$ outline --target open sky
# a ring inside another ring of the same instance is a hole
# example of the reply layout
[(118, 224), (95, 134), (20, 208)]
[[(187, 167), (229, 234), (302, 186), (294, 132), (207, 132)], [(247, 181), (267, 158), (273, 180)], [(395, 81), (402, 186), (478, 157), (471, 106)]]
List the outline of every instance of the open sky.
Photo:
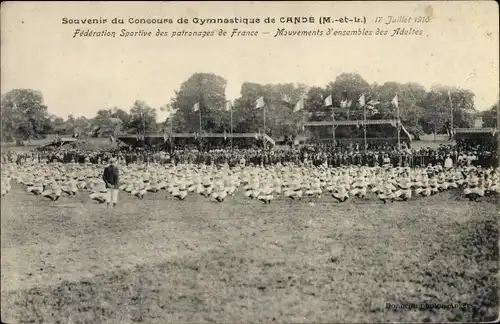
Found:
[[(387, 81), (416, 82), (428, 88), (434, 84), (443, 84), (472, 90), (476, 95), (476, 109), (483, 110), (490, 108), (499, 97), (499, 23), (498, 4), (493, 1), (424, 2), (250, 2), (198, 3), (194, 2), (148, 3), (100, 3), (78, 2), (71, 3), (3, 2), (1, 8), (1, 94), (15, 88), (32, 88), (42, 92), (50, 113), (66, 118), (69, 114), (92, 117), (98, 109), (116, 107), (127, 109), (137, 100), (142, 100), (157, 108), (169, 102), (183, 81), (196, 72), (212, 72), (222, 76), (228, 81), (226, 95), (229, 100), (238, 97), (241, 84), (246, 81), (265, 83), (299, 82), (314, 86), (324, 86), (342, 72), (357, 72), (369, 82), (383, 83)], [(359, 27), (374, 30), (378, 28), (389, 30), (389, 35), (398, 27), (423, 29), (423, 36), (301, 36), (273, 37), (279, 27), (289, 30), (346, 29), (351, 30)], [(158, 28), (164, 31), (208, 31), (224, 29), (256, 30), (270, 34), (244, 37), (119, 37), (121, 28), (130, 31), (151, 31), (154, 35)], [(181, 17), (189, 18), (189, 24), (138, 25), (134, 24), (114, 25), (109, 22), (115, 17), (124, 18), (126, 22), (130, 18), (171, 18), (175, 21)], [(193, 23), (193, 18), (220, 18), (261, 18), (261, 24), (249, 25), (211, 24), (202, 26)], [(375, 17), (400, 16), (413, 17), (421, 16), (430, 17), (430, 23), (375, 24)], [(319, 16), (344, 17), (366, 17), (366, 24), (345, 24), (319, 25)], [(114, 31), (117, 37), (73, 37), (75, 28)], [(108, 18), (108, 24), (83, 25), (61, 24), (64, 17), (69, 19)], [(291, 16), (316, 17), (316, 24), (280, 24), (278, 18)], [(279, 23), (263, 24), (265, 17), (274, 17)]]

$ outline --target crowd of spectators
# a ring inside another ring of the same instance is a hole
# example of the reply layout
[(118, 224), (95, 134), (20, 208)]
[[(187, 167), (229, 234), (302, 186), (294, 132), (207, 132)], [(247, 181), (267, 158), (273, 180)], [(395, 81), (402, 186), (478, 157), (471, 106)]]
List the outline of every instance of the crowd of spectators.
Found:
[(145, 147), (140, 148), (126, 147), (111, 149), (101, 149), (97, 150), (59, 147), (33, 150), (25, 153), (2, 152), (2, 162), (14, 162), (20, 164), (28, 162), (43, 163), (57, 162), (66, 163), (85, 163), (102, 164), (107, 163), (112, 156), (123, 164), (140, 163), (176, 164), (183, 163), (210, 164), (226, 164), (233, 166), (243, 163), (247, 164), (262, 165), (282, 164), (291, 163), (295, 164), (326, 165), (334, 167), (346, 165), (363, 165), (374, 166), (388, 164), (395, 166), (423, 166), (443, 164), (446, 158), (450, 157), (455, 165), (475, 165), (494, 166), (498, 164), (497, 159), (496, 148), (492, 145), (480, 144), (476, 145), (460, 142), (455, 145), (442, 144), (437, 148), (424, 147), (419, 149), (411, 149), (403, 145), (399, 150), (396, 145), (387, 144), (371, 145), (362, 149), (358, 144), (354, 145), (324, 144), (312, 144), (289, 148), (268, 148), (258, 147), (241, 149), (237, 148), (230, 149), (224, 148), (205, 150), (200, 150), (195, 146), (170, 149)]

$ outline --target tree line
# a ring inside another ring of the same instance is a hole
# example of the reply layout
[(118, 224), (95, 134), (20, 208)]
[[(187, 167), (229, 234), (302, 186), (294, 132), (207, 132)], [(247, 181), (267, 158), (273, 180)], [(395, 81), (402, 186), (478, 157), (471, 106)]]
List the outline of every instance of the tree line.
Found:
[[(367, 102), (372, 102), (367, 119), (393, 119), (396, 115), (394, 106), (391, 102), (397, 93), (400, 117), (407, 130), (417, 137), (424, 134), (445, 132), (449, 127), (452, 110), (454, 127), (472, 127), (476, 116), (483, 116), (485, 127), (494, 127), (496, 123), (496, 104), (489, 111), (478, 112), (474, 105), (474, 93), (466, 89), (458, 89), (443, 85), (435, 85), (428, 90), (416, 83), (387, 82), (381, 85), (376, 83), (370, 84), (357, 73), (342, 73), (324, 87), (310, 87), (304, 84), (262, 84), (246, 82), (241, 85), (240, 97), (231, 100), (225, 96), (227, 82), (223, 77), (210, 73), (196, 73), (182, 83), (171, 100), (161, 107), (152, 107), (144, 101), (136, 100), (128, 110), (123, 107), (112, 107), (98, 110), (93, 118), (69, 115), (66, 119), (50, 114), (41, 92), (30, 89), (15, 89), (1, 95), (1, 134), (3, 142), (16, 140), (21, 141), (43, 137), (49, 134), (78, 134), (82, 136), (111, 136), (119, 133), (140, 134), (151, 132), (176, 132), (187, 133), (200, 131), (200, 116), (202, 132), (228, 133), (232, 131), (236, 133), (251, 132), (264, 132), (274, 138), (288, 138), (300, 135), (324, 137), (331, 135), (331, 128), (305, 129), (300, 127), (305, 121), (318, 120), (331, 120), (331, 107), (325, 107), (325, 98), (331, 96), (333, 107), (340, 107), (344, 101), (351, 101), (350, 110), (334, 114), (336, 120), (364, 118), (364, 110), (358, 99), (364, 94)], [(345, 127), (343, 136), (356, 136), (356, 127)], [(256, 109), (256, 101), (262, 97), (265, 103), (265, 108)], [(164, 120), (158, 120), (158, 111), (164, 112), (169, 116)], [(300, 100), (302, 110), (295, 109)], [(388, 131), (379, 126), (379, 133)], [(264, 110), (266, 120), (264, 129)]]

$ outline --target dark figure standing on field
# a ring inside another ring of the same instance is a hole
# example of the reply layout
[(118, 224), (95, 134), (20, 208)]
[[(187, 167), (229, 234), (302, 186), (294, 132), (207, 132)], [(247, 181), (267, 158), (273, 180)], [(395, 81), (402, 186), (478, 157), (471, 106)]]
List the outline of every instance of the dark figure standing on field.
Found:
[(119, 188), (119, 170), (116, 165), (116, 159), (111, 157), (109, 166), (104, 169), (103, 176), (103, 181), (105, 182), (107, 190), (107, 194), (106, 199), (108, 208), (112, 202), (114, 208), (116, 206), (118, 198)]

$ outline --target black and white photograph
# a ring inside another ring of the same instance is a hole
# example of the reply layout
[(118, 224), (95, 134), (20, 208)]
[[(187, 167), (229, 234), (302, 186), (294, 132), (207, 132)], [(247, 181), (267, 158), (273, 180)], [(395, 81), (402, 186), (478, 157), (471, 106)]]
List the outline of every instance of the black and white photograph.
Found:
[(499, 321), (500, 74), (499, 7), (497, 1), (241, 1), (93, 2), (7, 1), (1, 3), (1, 322), (6, 324), (321, 323), (477, 323)]

